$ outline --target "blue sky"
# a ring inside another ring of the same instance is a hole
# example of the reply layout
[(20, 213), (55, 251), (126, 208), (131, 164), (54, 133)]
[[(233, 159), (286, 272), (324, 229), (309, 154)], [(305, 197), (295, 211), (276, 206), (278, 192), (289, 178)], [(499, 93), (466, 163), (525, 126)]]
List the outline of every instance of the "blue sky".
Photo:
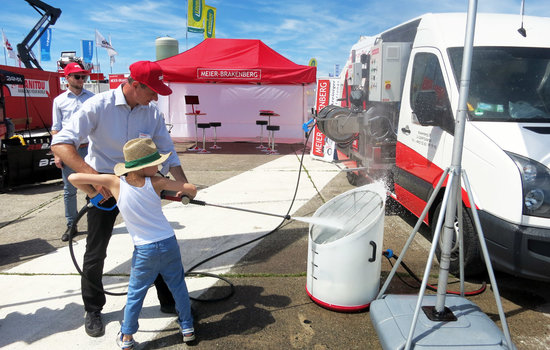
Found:
[[(372, 36), (386, 29), (427, 12), (467, 12), (468, 0), (331, 0), (276, 0), (206, 0), (206, 4), (217, 8), (216, 38), (229, 38), (259, 39), (284, 56), (298, 64), (308, 64), (310, 58), (315, 57), (318, 62), (318, 76), (325, 76), (334, 71), (335, 64), (343, 66), (347, 59), (350, 48), (362, 35)], [(126, 73), (131, 63), (140, 60), (155, 60), (155, 38), (169, 35), (178, 40), (180, 53), (202, 42), (203, 34), (186, 33), (187, 0), (74, 0), (70, 1), (42, 0), (48, 5), (62, 9), (62, 13), (56, 24), (52, 27), (51, 61), (40, 63), (45, 70), (54, 70), (61, 51), (77, 51), (78, 56), (82, 55), (81, 40), (94, 40), (95, 28), (107, 39), (111, 35), (112, 45), (118, 51), (112, 73)], [(2, 0), (2, 13), (0, 24), (12, 46), (21, 42), (41, 17), (25, 0)], [(478, 0), (478, 11), (519, 14), (517, 24), (519, 29), (521, 0)], [(526, 0), (525, 15), (550, 16), (550, 7), (547, 0)], [(98, 47), (99, 62), (102, 72), (107, 74), (111, 71), (106, 50)], [(33, 49), (39, 58), (39, 41)], [(5, 64), (4, 57), (0, 57), (0, 64)], [(8, 59), (8, 65), (14, 65), (13, 60)], [(94, 64), (96, 59), (94, 50)]]

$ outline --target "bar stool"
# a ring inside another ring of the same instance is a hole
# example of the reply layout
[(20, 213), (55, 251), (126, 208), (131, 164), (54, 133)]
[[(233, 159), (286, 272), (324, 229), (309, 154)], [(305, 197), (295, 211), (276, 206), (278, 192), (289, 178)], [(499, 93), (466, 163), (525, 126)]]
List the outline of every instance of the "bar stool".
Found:
[(260, 133), (260, 145), (255, 148), (262, 150), (263, 150), (267, 148), (267, 147), (263, 145), (263, 127), (264, 125), (268, 125), (268, 121), (266, 120), (256, 120), (256, 125), (259, 125), (260, 127), (261, 132)]
[(276, 131), (280, 130), (280, 126), (276, 125), (269, 125), (265, 128), (272, 133), (270, 138), (271, 142), (271, 146), (269, 152), (268, 150), (268, 154), (277, 155), (279, 154), (275, 148), (275, 140), (274, 135), (275, 131)]
[(220, 122), (210, 122), (210, 126), (214, 128), (214, 143), (210, 148), (210, 149), (217, 150), (221, 149), (223, 147), (217, 146), (217, 127), (221, 127), (222, 123)]
[(210, 128), (210, 123), (199, 123), (198, 122), (197, 127), (203, 130), (203, 145), (202, 149), (199, 150), (198, 153), (211, 153), (205, 147), (206, 138), (205, 131), (206, 128)]
[(199, 97), (196, 95), (185, 95), (185, 104), (187, 105), (191, 105), (192, 111), (191, 113), (186, 113), (187, 116), (193, 116), (194, 118), (195, 134), (195, 145), (189, 148), (188, 151), (198, 151), (201, 149), (198, 145), (198, 139), (197, 120), (197, 116), (200, 115), (206, 115), (201, 113), (200, 114), (200, 110), (195, 111), (195, 106), (200, 104), (199, 103)]

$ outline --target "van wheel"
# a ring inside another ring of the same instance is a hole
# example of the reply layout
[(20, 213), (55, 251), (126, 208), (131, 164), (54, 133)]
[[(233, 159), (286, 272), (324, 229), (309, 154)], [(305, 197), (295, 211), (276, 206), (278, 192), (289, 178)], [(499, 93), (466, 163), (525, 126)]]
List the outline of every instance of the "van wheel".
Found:
[[(465, 276), (472, 276), (484, 273), (486, 269), (484, 261), (482, 257), (480, 244), (479, 243), (477, 234), (471, 215), (470, 210), (463, 206), (463, 237), (464, 241), (463, 245), (464, 249), (464, 272)], [(455, 250), (451, 252), (451, 259), (449, 272), (457, 276), (459, 275), (459, 251), (458, 246)], [(431, 220), (431, 227), (432, 241), (434, 236), (436, 226), (441, 208), (443, 203), (439, 203), (435, 210), (433, 220)], [(455, 235), (453, 235), (453, 241), (452, 246), (454, 247), (457, 241), (458, 229), (458, 218), (455, 218)], [(440, 247), (443, 230), (440, 234), (440, 241), (436, 248), (436, 255), (439, 262), (441, 258), (441, 249)]]
[(349, 171), (345, 173), (349, 184), (353, 186), (357, 186), (357, 187), (365, 185), (370, 182), (369, 181), (366, 177), (356, 173), (352, 171)]

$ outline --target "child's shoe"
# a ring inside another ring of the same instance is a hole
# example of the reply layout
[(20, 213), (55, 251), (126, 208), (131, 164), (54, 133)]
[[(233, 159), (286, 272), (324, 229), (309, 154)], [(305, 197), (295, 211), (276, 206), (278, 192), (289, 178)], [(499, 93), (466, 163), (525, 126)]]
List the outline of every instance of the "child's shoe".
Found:
[(194, 341), (195, 339), (194, 328), (190, 328), (182, 330), (183, 340), (184, 343), (188, 343)]
[(118, 346), (123, 350), (130, 350), (134, 349), (135, 343), (134, 339), (133, 338), (130, 340), (125, 341), (123, 340), (124, 334), (121, 334), (123, 333), (119, 331), (119, 332), (117, 335), (116, 341)]

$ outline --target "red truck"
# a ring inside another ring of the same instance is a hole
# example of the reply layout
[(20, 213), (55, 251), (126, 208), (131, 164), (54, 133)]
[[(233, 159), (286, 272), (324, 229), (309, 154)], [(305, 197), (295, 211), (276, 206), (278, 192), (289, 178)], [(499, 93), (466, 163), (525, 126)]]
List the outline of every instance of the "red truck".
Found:
[(61, 93), (60, 80), (60, 73), (30, 68), (22, 68), (0, 65), (0, 89), (4, 107), (0, 112), (0, 190), (19, 185), (45, 181), (62, 177), (59, 169), (55, 167), (54, 158), (50, 151), (51, 135), (49, 131), (52, 124), (52, 111), (53, 99)]
[(49, 26), (55, 24), (62, 11), (39, 0), (24, 0), (42, 16), (21, 43), (17, 44), (17, 56), (25, 68), (12, 67), (0, 65), (0, 190), (19, 185), (44, 181), (62, 177), (61, 173), (54, 163), (54, 157), (50, 150), (51, 138), (50, 130), (52, 123), (52, 113), (53, 99), (61, 93), (60, 82), (60, 73), (43, 71), (33, 53), (32, 48)]

